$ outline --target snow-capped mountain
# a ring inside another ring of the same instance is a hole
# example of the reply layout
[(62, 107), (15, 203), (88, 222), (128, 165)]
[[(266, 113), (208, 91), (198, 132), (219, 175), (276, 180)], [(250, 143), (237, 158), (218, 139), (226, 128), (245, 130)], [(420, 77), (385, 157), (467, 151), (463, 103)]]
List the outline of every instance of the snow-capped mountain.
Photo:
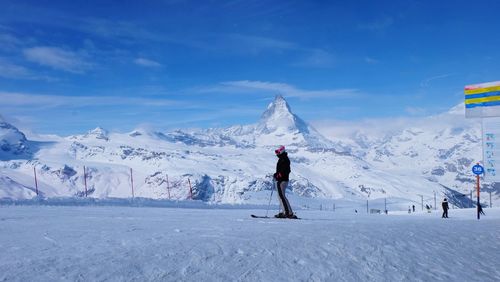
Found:
[(21, 132), (14, 126), (6, 122), (0, 116), (0, 160), (4, 160), (13, 158), (21, 156), (26, 156), (29, 150), (28, 141), (25, 135)]
[(256, 141), (257, 145), (265, 145), (276, 146), (276, 144), (294, 145), (303, 147), (320, 148), (329, 148), (333, 147), (333, 143), (325, 138), (311, 126), (309, 125), (299, 117), (297, 115), (293, 114), (288, 104), (282, 96), (277, 95), (273, 103), (269, 104), (266, 110), (262, 115), (253, 132), (256, 137)]
[[(33, 189), (33, 166), (38, 175), (39, 189), (45, 197), (58, 196), (84, 196), (86, 179), (88, 193), (93, 197), (131, 197), (133, 192), (135, 197), (185, 199), (190, 197), (205, 201), (231, 203), (263, 203), (269, 194), (259, 192), (271, 189), (276, 160), (273, 151), (278, 145), (285, 145), (292, 161), (291, 190), (296, 196), (358, 200), (384, 198), (388, 197), (416, 201), (423, 195), (427, 199), (433, 197), (434, 192), (451, 197), (465, 194), (470, 190), (472, 178), (469, 165), (480, 157), (480, 132), (456, 108), (441, 115), (423, 119), (420, 123), (381, 138), (374, 138), (360, 131), (347, 142), (327, 139), (311, 126), (293, 113), (283, 97), (277, 96), (255, 124), (225, 128), (186, 131), (160, 132), (138, 130), (128, 133), (110, 133), (99, 127), (85, 134), (39, 142), (31, 154), (11, 154), (0, 162), (0, 197), (14, 197), (4, 188), (15, 182), (17, 189)], [(22, 152), (28, 144), (25, 136), (14, 127), (4, 122), (2, 127), (11, 151)], [(32, 197), (31, 193), (17, 193), (18, 197)], [(462, 200), (456, 196), (457, 205)]]

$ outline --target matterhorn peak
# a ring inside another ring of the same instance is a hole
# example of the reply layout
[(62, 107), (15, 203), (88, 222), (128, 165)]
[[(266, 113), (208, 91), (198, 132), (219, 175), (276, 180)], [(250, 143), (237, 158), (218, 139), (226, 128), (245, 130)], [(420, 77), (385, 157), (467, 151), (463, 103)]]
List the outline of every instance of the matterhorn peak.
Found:
[(282, 95), (276, 95), (274, 101), (269, 104), (265, 112), (261, 115), (261, 120), (265, 120), (270, 119), (277, 117), (288, 117), (286, 116), (292, 117), (293, 115), (291, 111), (290, 107)]
[(268, 133), (277, 131), (280, 132), (301, 132), (308, 133), (308, 127), (305, 122), (295, 115), (292, 112), (290, 107), (282, 95), (277, 95), (274, 100), (274, 101), (269, 104), (266, 110), (262, 115), (258, 125), (258, 130), (263, 133)]
[(304, 145), (310, 147), (329, 147), (332, 143), (326, 139), (312, 127), (292, 112), (292, 110), (283, 96), (277, 95), (273, 101), (268, 106), (266, 110), (262, 115), (260, 120), (256, 126), (256, 132), (258, 136), (256, 139), (258, 145), (274, 145), (278, 144), (285, 145)]

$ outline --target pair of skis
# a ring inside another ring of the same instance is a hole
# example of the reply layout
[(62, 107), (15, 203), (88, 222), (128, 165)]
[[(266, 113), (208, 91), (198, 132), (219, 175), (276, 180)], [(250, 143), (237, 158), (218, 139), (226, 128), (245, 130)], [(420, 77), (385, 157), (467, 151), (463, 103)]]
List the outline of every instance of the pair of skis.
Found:
[[(251, 214), (251, 217), (254, 218), (274, 218), (276, 217), (262, 216)], [(276, 218), (279, 219), (301, 219), (299, 218)]]
[[(268, 214), (270, 206), (273, 193), (274, 189), (275, 186), (277, 190), (278, 189), (279, 189), (276, 184), (276, 181), (273, 177), (273, 189), (271, 189), (271, 191), (268, 206), (266, 210), (266, 212), (265, 216), (260, 216), (252, 214), (251, 215), (252, 218), (276, 218), (274, 217), (269, 217)], [(294, 218), (283, 218), (286, 219), (301, 219), (295, 216)]]

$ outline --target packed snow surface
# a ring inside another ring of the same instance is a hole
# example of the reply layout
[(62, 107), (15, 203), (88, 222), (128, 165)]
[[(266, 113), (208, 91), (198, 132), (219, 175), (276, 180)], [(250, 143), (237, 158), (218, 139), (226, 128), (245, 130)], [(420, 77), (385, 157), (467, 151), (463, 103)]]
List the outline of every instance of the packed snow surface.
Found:
[(477, 220), (473, 209), (449, 210), (450, 219), (441, 219), (439, 211), (408, 213), (399, 212), (371, 215), (350, 210), (326, 211), (298, 210), (301, 220), (275, 219), (252, 219), (249, 214), (265, 214), (266, 210), (199, 208), (169, 208), (101, 206), (17, 206), (3, 205), (0, 211), (0, 281), (500, 281), (500, 243), (500, 208), (485, 208), (486, 215)]

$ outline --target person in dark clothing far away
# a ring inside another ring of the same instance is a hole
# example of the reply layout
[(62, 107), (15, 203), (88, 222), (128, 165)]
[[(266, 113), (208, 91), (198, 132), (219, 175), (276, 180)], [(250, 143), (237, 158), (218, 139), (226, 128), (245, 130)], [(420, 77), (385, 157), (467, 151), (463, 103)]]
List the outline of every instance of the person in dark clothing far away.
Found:
[(442, 217), (443, 218), (448, 218), (448, 211), (449, 207), (448, 202), (446, 198), (445, 197), (442, 203), (443, 212)]
[(276, 167), (276, 171), (274, 174), (274, 179), (276, 180), (276, 184), (279, 198), (282, 211), (274, 217), (281, 218), (298, 218), (294, 214), (287, 198), (286, 197), (286, 188), (288, 184), (289, 180), (289, 175), (291, 171), (290, 166), (290, 161), (284, 146), (280, 146), (279, 148), (275, 150), (275, 153), (278, 158), (277, 166)]
[(485, 214), (482, 208), (481, 204), (479, 204), (478, 209), (478, 210), (480, 214), (485, 215)]
[(415, 205), (412, 205), (412, 211), (415, 212)]
[(426, 207), (426, 209), (429, 214), (431, 211), (431, 207), (427, 204), (425, 205)]

